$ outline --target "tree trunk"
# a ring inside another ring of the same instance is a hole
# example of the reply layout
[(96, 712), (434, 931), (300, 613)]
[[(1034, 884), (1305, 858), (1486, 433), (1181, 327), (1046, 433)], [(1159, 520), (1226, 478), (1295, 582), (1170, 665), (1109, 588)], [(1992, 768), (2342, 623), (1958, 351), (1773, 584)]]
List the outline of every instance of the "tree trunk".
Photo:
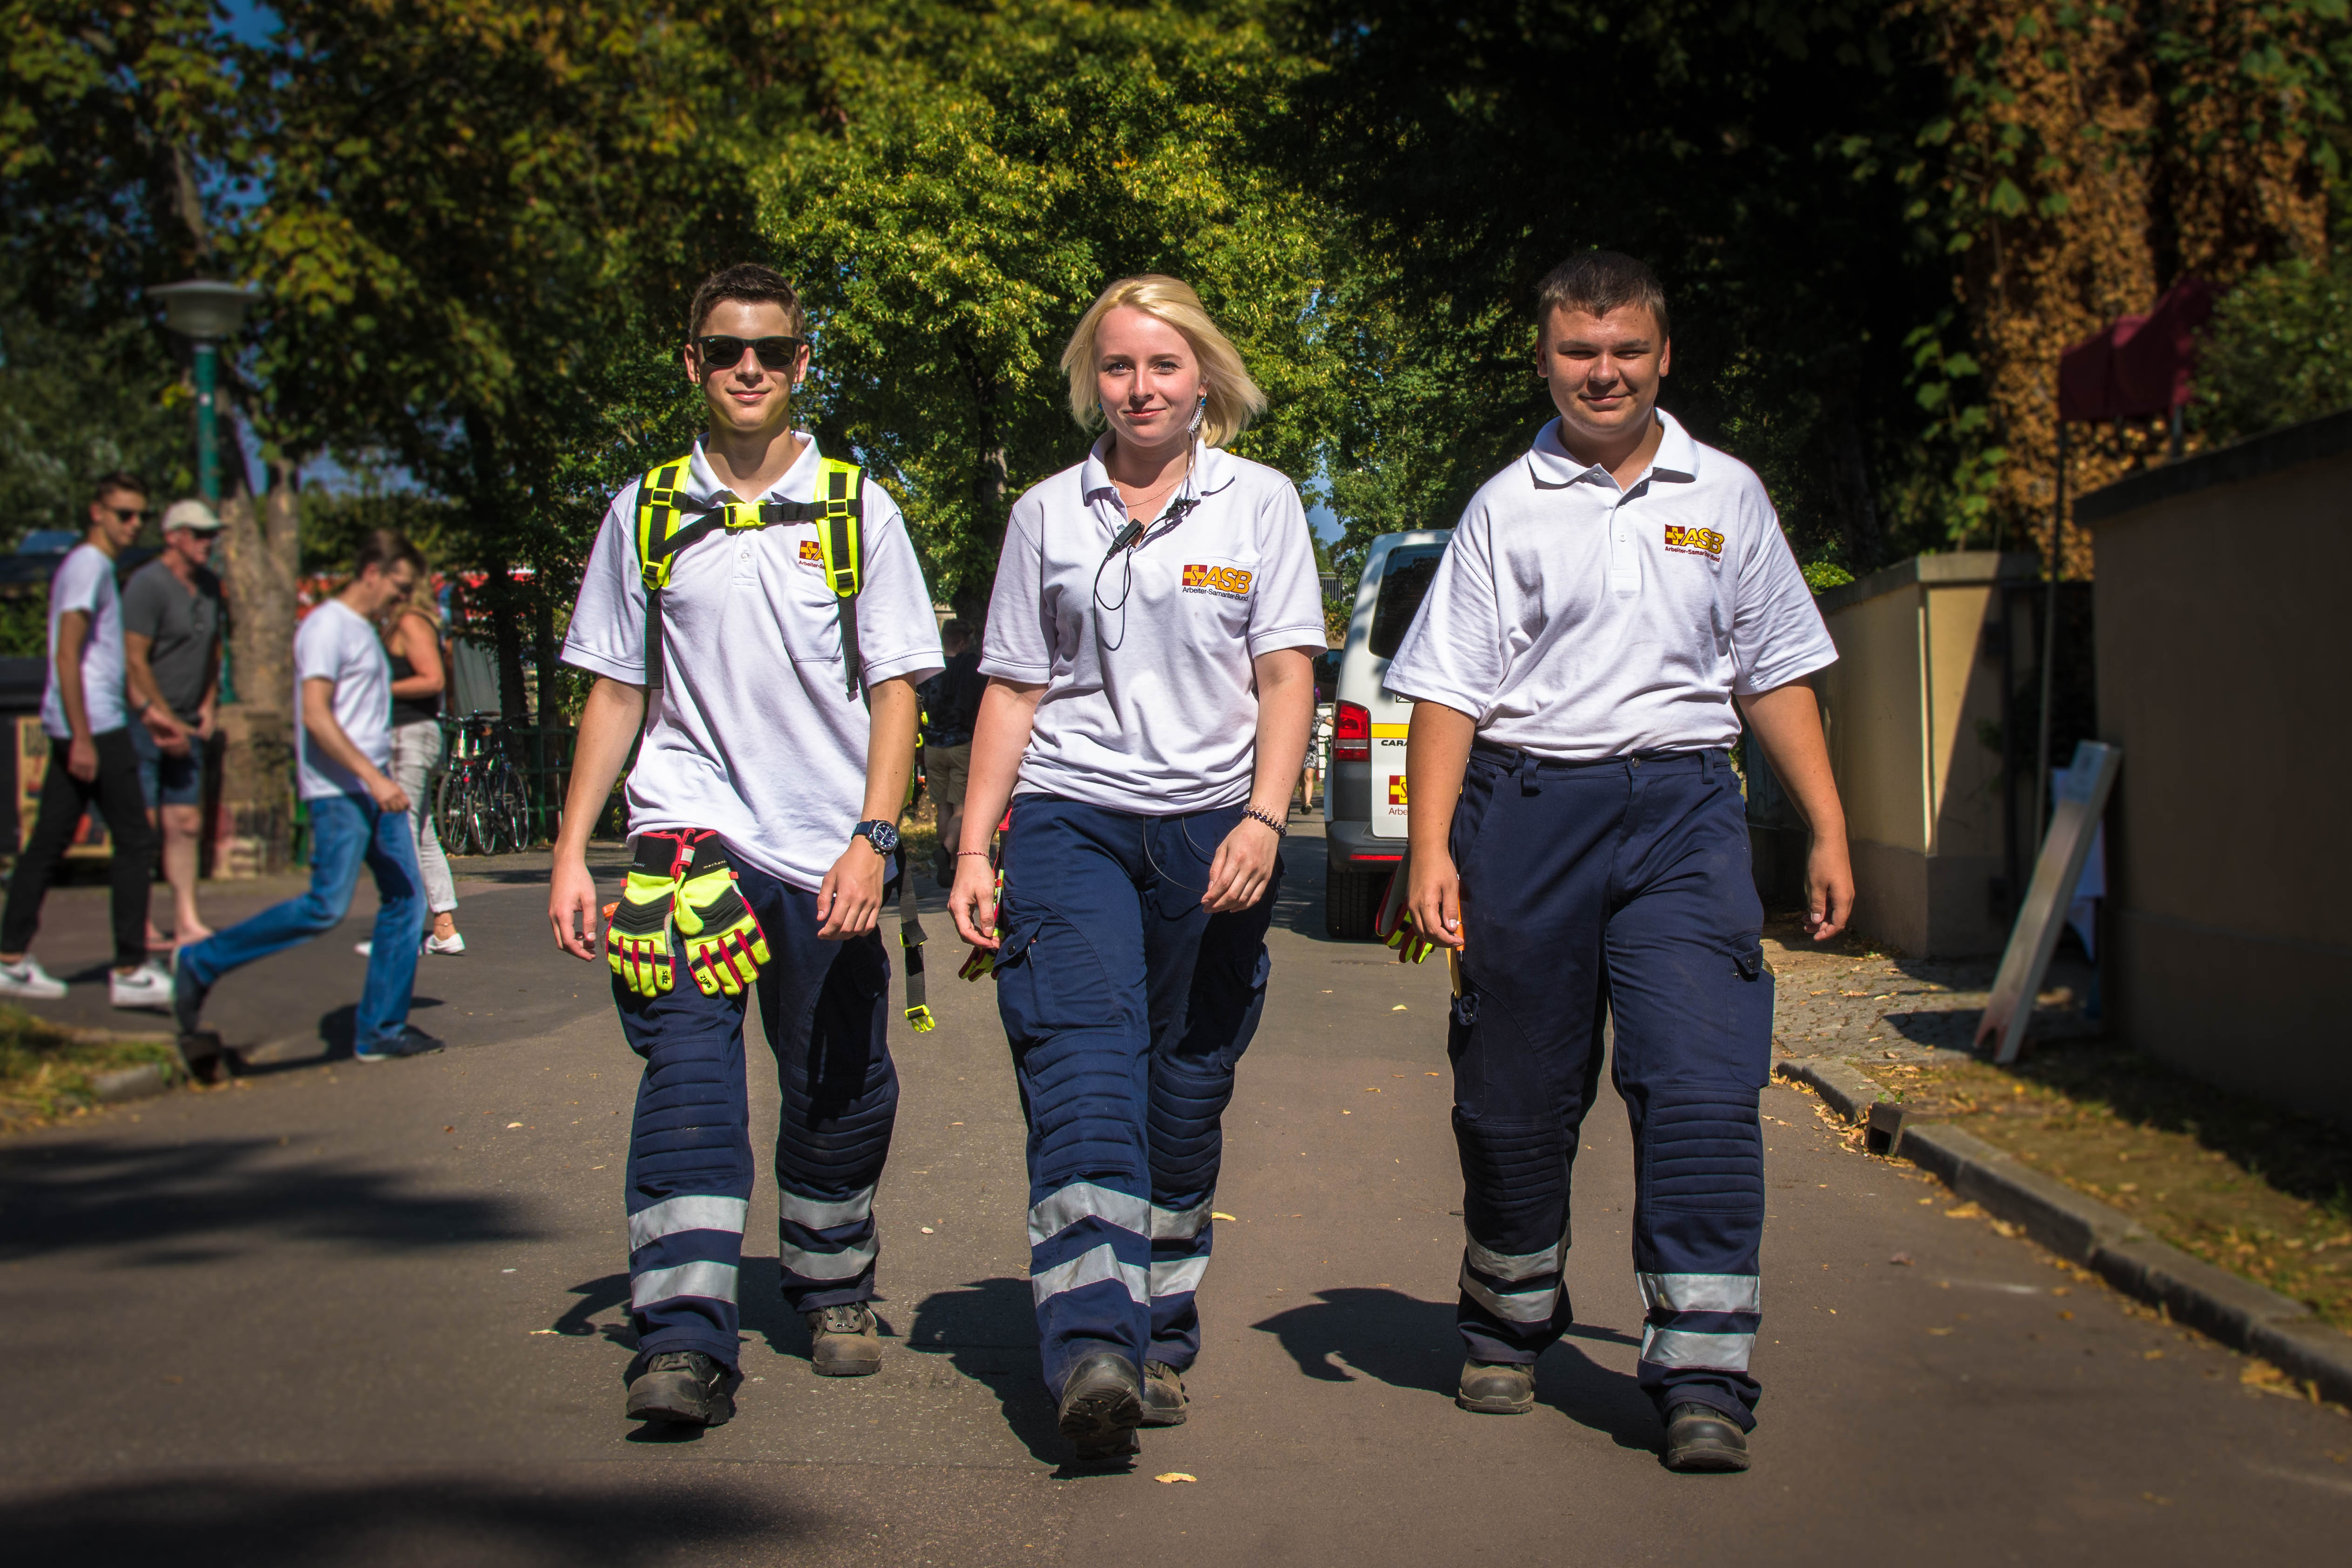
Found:
[(242, 462), (227, 466), (234, 488), (222, 508), (236, 701), (223, 706), (221, 719), (225, 742), (220, 804), (215, 823), (215, 876), (255, 877), (283, 869), (289, 859), (292, 820), (292, 660), (299, 560), (298, 470), (290, 461), (271, 459), (269, 491), (257, 500), (241, 481)]

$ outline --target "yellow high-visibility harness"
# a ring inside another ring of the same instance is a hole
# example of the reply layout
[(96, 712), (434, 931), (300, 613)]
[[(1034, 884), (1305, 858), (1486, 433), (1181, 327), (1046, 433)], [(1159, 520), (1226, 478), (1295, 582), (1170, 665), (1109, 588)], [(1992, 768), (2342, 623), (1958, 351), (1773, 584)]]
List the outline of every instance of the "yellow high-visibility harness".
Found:
[[(827, 458), (820, 461), (816, 500), (743, 502), (730, 498), (707, 504), (691, 499), (686, 489), (692, 457), (690, 452), (651, 468), (641, 479), (635, 514), (635, 538), (646, 602), (645, 652), (647, 689), (657, 689), (664, 684), (663, 599), (677, 553), (712, 532), (758, 530), (780, 524), (814, 523), (824, 577), (836, 602), (848, 696), (864, 695), (856, 622), (857, 599), (862, 586), (863, 535), (862, 470), (856, 465)], [(901, 936), (906, 974), (907, 1018), (917, 1032), (929, 1032), (936, 1024), (925, 1003), (922, 947), (927, 939), (917, 914), (911, 872), (899, 856)]]

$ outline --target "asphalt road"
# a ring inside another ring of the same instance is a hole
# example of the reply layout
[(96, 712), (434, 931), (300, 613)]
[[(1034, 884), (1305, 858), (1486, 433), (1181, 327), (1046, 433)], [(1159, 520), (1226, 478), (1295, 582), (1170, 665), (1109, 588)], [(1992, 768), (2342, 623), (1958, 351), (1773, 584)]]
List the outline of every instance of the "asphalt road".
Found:
[[(635, 1071), (596, 971), (552, 952), (530, 866), (466, 868), (466, 959), (425, 961), (417, 1021), (452, 1042), (444, 1057), (371, 1067), (341, 1058), (364, 922), (223, 984), (213, 1014), (232, 1037), (264, 1046), (265, 1070), (229, 1089), (181, 1093), (0, 1142), (0, 1310), (14, 1328), (0, 1468), (0, 1537), (16, 1561), (87, 1564), (993, 1563), (1589, 1563), (1896, 1556), (1914, 1563), (2333, 1561), (2352, 1524), (2352, 1421), (2240, 1386), (2240, 1358), (2150, 1317), (1973, 1217), (1912, 1170), (1849, 1152), (1793, 1090), (1766, 1092), (1770, 1202), (1757, 1465), (1744, 1477), (1673, 1477), (1656, 1462), (1657, 1422), (1632, 1381), (1641, 1310), (1622, 1239), (1631, 1183), (1623, 1118), (1602, 1105), (1580, 1164), (1570, 1286), (1583, 1324), (1542, 1362), (1535, 1415), (1479, 1418), (1453, 1407), (1459, 1187), (1445, 1110), (1443, 967), (1399, 969), (1377, 949), (1320, 936), (1320, 849), (1301, 824), (1276, 931), (1270, 1005), (1227, 1122), (1227, 1163), (1191, 1424), (1150, 1434), (1132, 1474), (1070, 1477), (1037, 1376), (1026, 1283), (1018, 1111), (989, 986), (957, 983), (945, 942), (933, 966), (937, 1032), (893, 1038), (906, 1089), (881, 1201), (887, 1364), (872, 1380), (814, 1379), (802, 1327), (752, 1283), (773, 1253), (773, 1192), (753, 1201), (740, 1416), (688, 1441), (646, 1441), (620, 1418), (625, 1288), (620, 1173)], [(104, 962), (101, 889), (61, 892), (39, 950), (60, 974)], [(755, 1138), (772, 1136), (772, 1068), (754, 1049)], [(79, 994), (51, 1012), (99, 1023), (103, 997)]]

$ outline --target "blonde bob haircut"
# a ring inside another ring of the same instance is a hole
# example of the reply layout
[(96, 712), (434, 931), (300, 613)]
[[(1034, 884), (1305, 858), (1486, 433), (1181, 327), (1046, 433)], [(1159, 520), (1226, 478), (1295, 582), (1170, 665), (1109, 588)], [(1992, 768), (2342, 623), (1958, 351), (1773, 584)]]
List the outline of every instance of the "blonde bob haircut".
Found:
[(1109, 310), (1122, 306), (1138, 310), (1174, 328), (1186, 339), (1199, 361), (1207, 390), (1207, 406), (1200, 435), (1205, 445), (1217, 447), (1238, 434), (1269, 405), (1265, 395), (1250, 376), (1239, 353), (1206, 311), (1194, 289), (1181, 280), (1163, 275), (1147, 274), (1122, 279), (1107, 288), (1082, 317), (1060, 361), (1068, 379), (1070, 409), (1078, 425), (1090, 431), (1106, 425), (1096, 384), (1098, 328)]

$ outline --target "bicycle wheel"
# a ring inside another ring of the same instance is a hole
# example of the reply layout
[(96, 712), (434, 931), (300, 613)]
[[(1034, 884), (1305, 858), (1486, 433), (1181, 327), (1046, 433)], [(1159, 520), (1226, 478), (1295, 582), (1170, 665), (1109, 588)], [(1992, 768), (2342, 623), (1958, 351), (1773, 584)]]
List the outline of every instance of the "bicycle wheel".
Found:
[(494, 775), (490, 791), (494, 804), (494, 814), (499, 821), (509, 849), (517, 851), (529, 847), (534, 841), (528, 795), (520, 773), (509, 764), (502, 763)]
[(499, 816), (490, 777), (484, 775), (477, 777), (468, 796), (467, 816), (470, 835), (480, 855), (496, 855), (507, 852), (505, 825)]
[(446, 853), (462, 855), (467, 852), (468, 825), (464, 811), (464, 797), (471, 765), (460, 758), (446, 769), (438, 783), (433, 815), (436, 836)]

